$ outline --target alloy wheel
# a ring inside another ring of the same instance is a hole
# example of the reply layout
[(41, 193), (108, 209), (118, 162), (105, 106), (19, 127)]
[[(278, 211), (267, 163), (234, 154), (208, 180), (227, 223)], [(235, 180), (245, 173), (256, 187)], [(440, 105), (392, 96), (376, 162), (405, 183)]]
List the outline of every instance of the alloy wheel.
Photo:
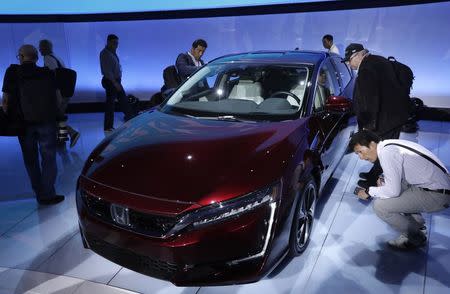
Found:
[(297, 219), (296, 244), (298, 252), (302, 252), (308, 244), (314, 220), (314, 214), (316, 205), (317, 195), (316, 189), (313, 183), (310, 182), (304, 190), (300, 205), (298, 207)]

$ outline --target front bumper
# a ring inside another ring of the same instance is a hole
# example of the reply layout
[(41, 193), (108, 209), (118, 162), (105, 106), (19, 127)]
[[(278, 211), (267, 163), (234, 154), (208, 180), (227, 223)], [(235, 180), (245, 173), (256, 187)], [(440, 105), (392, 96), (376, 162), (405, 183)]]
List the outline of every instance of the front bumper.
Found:
[(159, 238), (151, 237), (141, 233), (127, 230), (91, 212), (79, 192), (77, 198), (77, 204), (80, 221), (80, 229), (84, 239), (93, 251), (116, 263), (133, 270), (150, 276), (170, 281), (175, 284), (184, 286), (219, 285), (254, 282), (260, 279), (265, 273), (265, 265), (267, 254), (270, 250), (270, 241), (273, 236), (276, 205), (265, 205), (236, 217), (222, 222), (196, 229), (182, 231), (177, 235), (166, 238)]

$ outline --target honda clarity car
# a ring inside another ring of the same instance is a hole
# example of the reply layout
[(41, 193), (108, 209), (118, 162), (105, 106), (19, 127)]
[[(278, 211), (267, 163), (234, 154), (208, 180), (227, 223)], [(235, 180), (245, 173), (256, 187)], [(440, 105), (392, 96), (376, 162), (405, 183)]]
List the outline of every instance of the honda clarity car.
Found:
[(265, 276), (286, 257), (299, 255), (307, 248), (313, 227), (315, 210), (321, 192), (346, 150), (350, 136), (355, 127), (355, 119), (351, 111), (351, 101), (353, 86), (352, 74), (339, 56), (323, 52), (301, 51), (237, 53), (218, 58), (199, 69), (170, 95), (161, 105), (143, 113), (123, 125), (108, 136), (90, 154), (78, 180), (76, 197), (81, 235), (85, 247), (118, 264), (146, 275), (170, 281), (177, 285), (218, 285), (253, 282)]

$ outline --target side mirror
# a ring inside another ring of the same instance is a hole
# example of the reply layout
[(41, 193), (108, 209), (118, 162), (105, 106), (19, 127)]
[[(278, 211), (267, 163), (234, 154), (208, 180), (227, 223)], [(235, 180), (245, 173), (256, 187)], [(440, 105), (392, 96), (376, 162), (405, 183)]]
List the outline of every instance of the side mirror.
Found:
[(352, 106), (352, 101), (349, 99), (345, 97), (341, 96), (330, 96), (326, 101), (325, 108), (327, 111), (342, 112), (346, 112), (351, 110)]

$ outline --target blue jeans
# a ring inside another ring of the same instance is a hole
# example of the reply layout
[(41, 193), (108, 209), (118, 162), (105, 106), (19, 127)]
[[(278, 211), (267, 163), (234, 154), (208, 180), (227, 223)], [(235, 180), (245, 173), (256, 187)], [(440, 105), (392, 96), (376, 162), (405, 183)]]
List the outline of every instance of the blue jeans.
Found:
[[(50, 123), (43, 123), (26, 126), (25, 134), (19, 137), (19, 142), (21, 146), (24, 163), (34, 191), (38, 201), (54, 198), (55, 196), (55, 190), (54, 186), (57, 174), (56, 155), (56, 122)], [(41, 162), (39, 159), (39, 153), (41, 157)]]

